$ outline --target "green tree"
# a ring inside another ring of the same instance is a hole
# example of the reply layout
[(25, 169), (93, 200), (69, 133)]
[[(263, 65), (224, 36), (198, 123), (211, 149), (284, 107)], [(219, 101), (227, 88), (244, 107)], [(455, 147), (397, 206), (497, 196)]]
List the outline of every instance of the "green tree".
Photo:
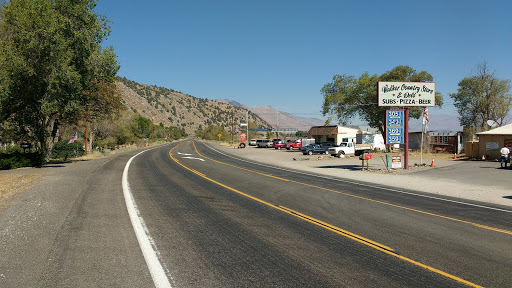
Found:
[[(384, 137), (385, 111), (391, 107), (379, 107), (377, 101), (377, 86), (379, 81), (423, 82), (429, 82), (433, 81), (433, 77), (425, 71), (417, 72), (412, 68), (408, 66), (398, 66), (380, 75), (371, 75), (366, 72), (357, 78), (353, 76), (343, 75), (335, 75), (332, 82), (324, 85), (320, 92), (324, 95), (323, 111), (323, 115), (329, 115), (329, 118), (335, 117), (341, 125), (345, 125), (356, 116), (368, 123), (369, 126), (377, 128)], [(413, 107), (409, 109), (409, 116), (416, 119), (422, 115), (422, 110), (418, 107)], [(441, 107), (443, 102), (442, 94), (436, 92), (436, 105)]]
[(166, 132), (169, 138), (175, 140), (182, 138), (185, 135), (184, 130), (180, 130), (179, 128), (175, 126), (170, 126), (172, 127), (167, 127), (165, 128), (167, 132)]
[(512, 97), (510, 93), (510, 80), (501, 80), (494, 76), (494, 72), (489, 71), (485, 62), (477, 66), (477, 70), (476, 75), (462, 79), (458, 84), (459, 87), (456, 93), (451, 93), (450, 96), (454, 101), (459, 114), (459, 120), (461, 125), (468, 131), (475, 133), (488, 130), (487, 120), (493, 120), (501, 126), (510, 111), (512, 104)]
[[(91, 148), (95, 138), (100, 137), (103, 131), (99, 128), (106, 127), (105, 122), (109, 123), (114, 121), (121, 111), (126, 110), (125, 106), (121, 103), (121, 98), (115, 84), (103, 80), (99, 81), (95, 79), (92, 82), (93, 84), (90, 91), (83, 92), (86, 96), (84, 110), (81, 111), (78, 116), (78, 121), (84, 121), (86, 126), (87, 140), (88, 150)], [(105, 138), (111, 135), (104, 135)]]
[(99, 83), (112, 83), (119, 67), (111, 47), (105, 49), (101, 47), (101, 42), (109, 35), (110, 31), (107, 20), (94, 12), (95, 0), (10, 0), (1, 12), (0, 33), (0, 65), (1, 69), (0, 96), (0, 120), (9, 122), (18, 129), (18, 133), (27, 135), (36, 141), (41, 152), (49, 159), (60, 125), (75, 118), (89, 104), (91, 108), (96, 105), (88, 91), (93, 92)]
[(135, 136), (142, 139), (145, 138), (149, 138), (151, 134), (152, 130), (152, 123), (151, 119), (146, 118), (140, 115), (136, 115), (133, 120), (131, 128)]
[(219, 140), (218, 134), (222, 134), (220, 140), (223, 141), (227, 141), (231, 139), (231, 135), (226, 132), (222, 127), (214, 124), (210, 124), (206, 129), (200, 130), (196, 130), (195, 134), (196, 136), (206, 140)]

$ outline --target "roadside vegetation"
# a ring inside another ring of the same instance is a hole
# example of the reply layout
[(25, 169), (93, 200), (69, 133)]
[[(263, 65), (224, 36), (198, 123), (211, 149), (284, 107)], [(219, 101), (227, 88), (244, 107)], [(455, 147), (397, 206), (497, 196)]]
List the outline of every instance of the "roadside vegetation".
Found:
[[(97, 1), (44, 0), (38, 1), (13, 0), (0, 3), (0, 89), (0, 169), (11, 169), (28, 166), (38, 166), (54, 159), (65, 159), (82, 156), (85, 152), (113, 150), (125, 145), (138, 145), (159, 139), (178, 139), (186, 135), (182, 127), (167, 127), (126, 109), (115, 83), (119, 67), (113, 47), (103, 47), (102, 43), (110, 34), (109, 20), (93, 11)], [(69, 136), (76, 134), (77, 138), (69, 142)]]

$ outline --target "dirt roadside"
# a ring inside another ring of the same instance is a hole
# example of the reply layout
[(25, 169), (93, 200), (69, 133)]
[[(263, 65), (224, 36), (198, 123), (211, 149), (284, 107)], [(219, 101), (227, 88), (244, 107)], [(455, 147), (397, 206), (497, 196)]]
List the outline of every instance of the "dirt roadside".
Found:
[[(0, 170), (0, 210), (7, 206), (13, 197), (28, 190), (43, 181), (46, 170), (41, 168), (26, 167), (28, 168), (21, 168), (13, 170)], [(126, 146), (122, 148), (105, 153), (95, 152), (88, 155), (66, 161), (68, 163), (80, 161), (86, 161), (96, 159), (104, 158), (121, 153), (138, 149), (143, 148), (133, 145), (131, 146)], [(43, 168), (61, 164), (63, 162), (55, 161), (51, 161), (48, 165), (44, 165)], [(158, 145), (162, 144), (161, 142), (157, 142), (153, 145)]]
[(16, 195), (25, 191), (41, 182), (41, 174), (25, 174), (27, 175), (19, 174), (9, 174), (7, 175), (0, 175), (0, 210), (5, 207), (8, 203), (10, 199)]

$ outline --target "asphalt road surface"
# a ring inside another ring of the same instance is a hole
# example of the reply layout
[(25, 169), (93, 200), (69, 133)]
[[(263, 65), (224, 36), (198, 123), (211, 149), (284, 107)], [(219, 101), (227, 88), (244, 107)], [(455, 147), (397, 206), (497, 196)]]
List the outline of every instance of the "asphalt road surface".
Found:
[[(0, 243), (4, 247), (0, 261), (0, 287), (170, 287), (463, 287), (468, 286), (511, 287), (512, 246), (512, 213), (507, 208), (481, 203), (433, 198), (421, 193), (282, 169), (234, 158), (198, 141), (184, 141), (148, 150), (132, 158), (127, 168), (125, 163), (137, 153), (130, 153), (107, 160), (96, 161), (71, 167), (74, 177), (67, 177), (73, 192), (65, 192), (55, 187), (42, 187), (38, 200), (23, 197), (0, 214)], [(21, 210), (23, 200), (34, 207)], [(122, 186), (123, 168), (127, 182)], [(37, 203), (48, 208), (36, 210)], [(59, 202), (58, 207), (50, 206), (49, 202)], [(23, 215), (14, 216), (14, 212), (25, 211)]]

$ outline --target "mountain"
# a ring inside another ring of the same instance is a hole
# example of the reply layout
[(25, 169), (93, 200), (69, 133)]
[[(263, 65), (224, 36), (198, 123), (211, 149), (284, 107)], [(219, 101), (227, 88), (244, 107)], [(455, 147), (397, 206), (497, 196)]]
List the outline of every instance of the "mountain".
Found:
[[(231, 132), (233, 122), (236, 132), (241, 123), (246, 123), (247, 109), (241, 107), (206, 99), (198, 98), (170, 89), (142, 84), (118, 76), (116, 84), (124, 105), (134, 113), (138, 113), (146, 118), (153, 119), (155, 124), (161, 123), (166, 126), (173, 126), (184, 129), (187, 134), (193, 135), (196, 130), (208, 127), (211, 123), (225, 128), (227, 132)], [(254, 113), (249, 110), (249, 121), (255, 123), (260, 127), (270, 127), (271, 125)]]
[(296, 116), (289, 113), (280, 111), (270, 106), (264, 106), (250, 107), (243, 105), (238, 102), (230, 100), (225, 99), (217, 100), (217, 101), (246, 109), (256, 114), (263, 119), (273, 127), (284, 128), (295, 128), (301, 131), (307, 131), (313, 126), (320, 126), (324, 125), (324, 121), (314, 118), (309, 118)]

